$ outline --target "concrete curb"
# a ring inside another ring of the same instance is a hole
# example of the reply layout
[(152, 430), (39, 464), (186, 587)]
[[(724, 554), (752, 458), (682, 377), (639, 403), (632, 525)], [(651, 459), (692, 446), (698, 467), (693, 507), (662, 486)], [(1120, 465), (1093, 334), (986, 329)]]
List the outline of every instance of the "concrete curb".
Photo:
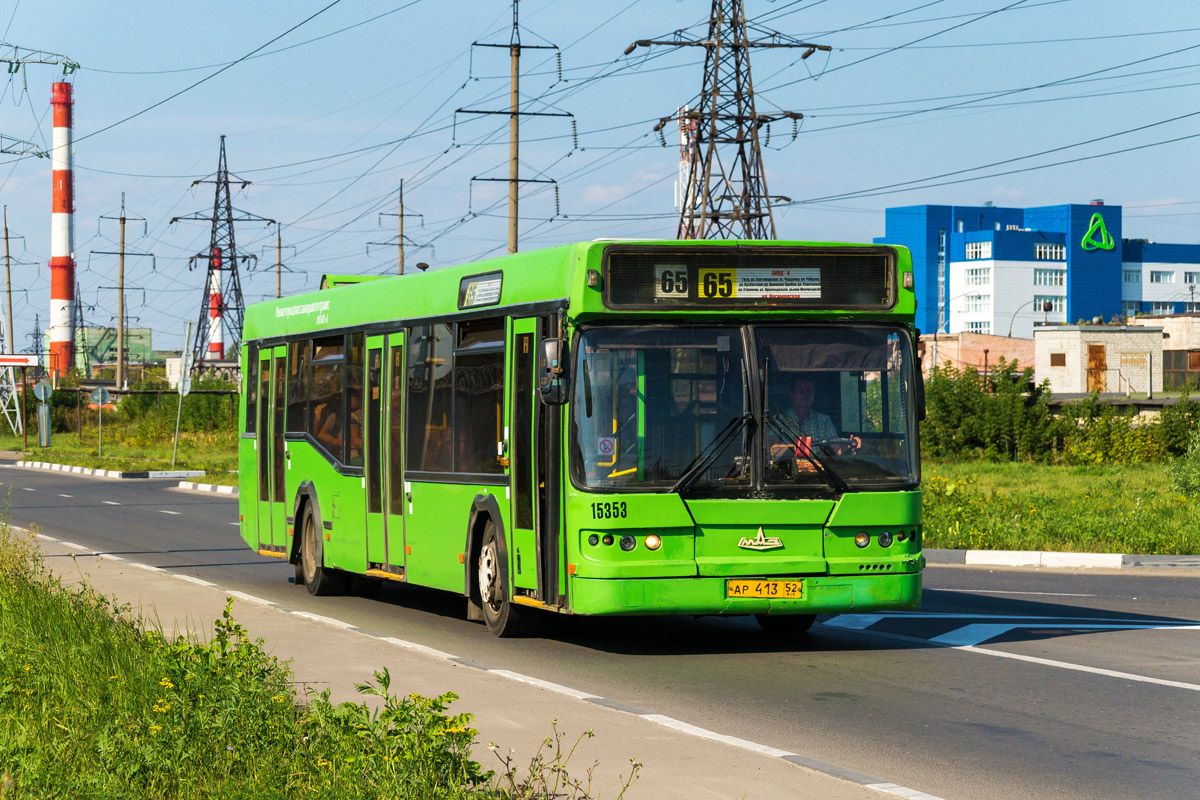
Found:
[(171, 478), (202, 477), (206, 474), (203, 470), (126, 471), (117, 471), (87, 468), (77, 466), (33, 461), (19, 461), (15, 462), (17, 467), (57, 471), (88, 476), (125, 479)]
[(927, 549), (923, 551), (928, 564), (954, 564), (980, 566), (1004, 566), (1058, 568), (1092, 568), (1115, 569), (1150, 568), (1183, 568), (1200, 569), (1200, 556), (1166, 555), (1145, 555), (1027, 551), (959, 550), (941, 549)]
[(181, 481), (176, 488), (182, 490), (215, 493), (237, 497), (239, 494), (237, 487), (220, 485), (204, 484), (187, 481)]

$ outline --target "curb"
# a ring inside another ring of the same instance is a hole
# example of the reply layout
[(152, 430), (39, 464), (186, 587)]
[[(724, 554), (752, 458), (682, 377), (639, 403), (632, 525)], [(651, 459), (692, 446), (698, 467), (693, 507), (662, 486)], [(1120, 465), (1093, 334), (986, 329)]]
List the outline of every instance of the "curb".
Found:
[(176, 488), (182, 490), (205, 492), (239, 497), (238, 487), (220, 485), (204, 484), (187, 481), (181, 481)]
[(202, 470), (127, 471), (117, 471), (87, 468), (77, 466), (33, 461), (16, 461), (17, 467), (57, 471), (89, 476), (125, 479), (170, 478), (203, 477), (206, 473)]
[(1143, 555), (1100, 553), (1078, 553), (1062, 552), (924, 549), (927, 564), (950, 564), (980, 566), (1003, 566), (1057, 568), (1092, 568), (1115, 569), (1150, 568), (1168, 568), (1200, 569), (1200, 556), (1172, 555)]

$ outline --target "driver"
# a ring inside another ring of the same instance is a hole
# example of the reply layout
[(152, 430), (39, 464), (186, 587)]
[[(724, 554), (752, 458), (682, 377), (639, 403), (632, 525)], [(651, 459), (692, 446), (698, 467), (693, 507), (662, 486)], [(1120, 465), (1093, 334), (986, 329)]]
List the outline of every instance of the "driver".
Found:
[[(834, 440), (840, 440), (840, 436), (830, 417), (812, 409), (816, 386), (810, 377), (798, 374), (793, 380), (789, 396), (792, 407), (780, 413), (778, 417), (788, 431), (795, 432), (801, 439), (794, 443), (772, 445), (771, 450), (772, 461), (777, 458), (790, 447), (795, 447), (797, 455), (805, 455), (800, 451), (803, 447), (811, 453), (811, 445)], [(834, 455), (843, 455), (858, 450), (861, 446), (861, 437), (852, 436), (847, 439), (825, 445)]]

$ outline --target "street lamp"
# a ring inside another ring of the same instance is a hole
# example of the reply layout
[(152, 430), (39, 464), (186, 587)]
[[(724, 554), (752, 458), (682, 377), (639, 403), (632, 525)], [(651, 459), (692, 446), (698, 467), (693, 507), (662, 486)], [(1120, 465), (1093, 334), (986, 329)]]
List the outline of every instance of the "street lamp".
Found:
[[(1008, 339), (1012, 337), (1012, 330), (1016, 315), (1025, 307), (1037, 302), (1037, 297), (1018, 307), (1014, 312), (1010, 320), (1010, 324), (1007, 335)], [(1053, 310), (1054, 303), (1050, 300), (1043, 300), (1041, 309), (1046, 314)]]

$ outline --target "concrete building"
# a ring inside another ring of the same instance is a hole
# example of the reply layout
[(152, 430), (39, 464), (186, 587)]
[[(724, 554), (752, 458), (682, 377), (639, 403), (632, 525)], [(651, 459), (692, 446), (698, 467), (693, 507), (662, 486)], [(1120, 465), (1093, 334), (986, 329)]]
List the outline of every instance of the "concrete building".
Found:
[(948, 206), (930, 205), (890, 208), (886, 212), (886, 233), (875, 242), (906, 245), (912, 253), (918, 302), (917, 325), (924, 332), (984, 334), (1030, 338), (1036, 325), (1100, 319), (1109, 322), (1142, 314), (1168, 314), (1200, 311), (1195, 289), (1200, 285), (1200, 245), (1155, 243), (1144, 240), (1122, 240), (1122, 209), (1097, 200), (1087, 204), (1072, 204), (1024, 209), (989, 206)]
[(1016, 360), (1021, 368), (1034, 366), (1035, 358), (1034, 340), (1029, 339), (968, 333), (951, 334), (924, 334), (919, 338), (918, 349), (924, 377), (928, 378), (932, 367), (936, 364), (943, 367), (947, 364), (956, 369), (973, 368), (981, 372), (993, 370), (1001, 357), (1010, 362)]
[(1132, 325), (1154, 327), (1161, 327), (1163, 331), (1164, 365), (1164, 388), (1170, 391), (1180, 390), (1186, 385), (1195, 390), (1200, 384), (1200, 313), (1189, 313), (1180, 315), (1136, 317), (1128, 322)]
[(1161, 393), (1163, 389), (1163, 329), (1159, 326), (1061, 325), (1036, 328), (1034, 332), (1035, 362), (1035, 381), (1049, 380), (1052, 393)]

